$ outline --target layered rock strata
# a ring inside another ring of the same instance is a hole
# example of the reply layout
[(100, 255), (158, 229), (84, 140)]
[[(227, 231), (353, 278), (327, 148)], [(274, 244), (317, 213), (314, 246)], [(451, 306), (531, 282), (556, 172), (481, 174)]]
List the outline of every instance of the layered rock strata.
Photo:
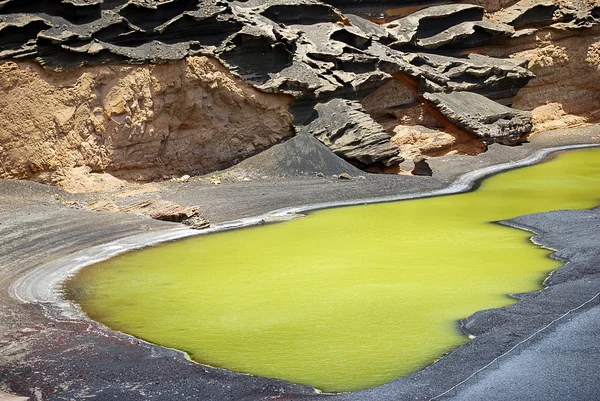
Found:
[(245, 84), (212, 59), (194, 56), (172, 64), (133, 66), (123, 65), (80, 68), (68, 72), (58, 73), (46, 70), (31, 62), (6, 62), (0, 65), (0, 149), (0, 178), (45, 178), (44, 173), (81, 165), (90, 167), (92, 171), (104, 171), (126, 179), (147, 180), (193, 172), (208, 172), (242, 159), (294, 133), (288, 106), (290, 99), (284, 96), (265, 94)]
[[(188, 79), (188, 64), (200, 56), (214, 58), (259, 91), (273, 93), (270, 99), (230, 76), (229, 80), (244, 88), (240, 98), (249, 96), (250, 109), (266, 109), (264, 117), (239, 116), (238, 107), (245, 109), (246, 105), (224, 103), (220, 110), (189, 111), (188, 105), (166, 102), (168, 110), (186, 109), (188, 114), (159, 109), (141, 117), (134, 108), (116, 117), (144, 122), (144, 134), (128, 132), (108, 135), (139, 153), (146, 152), (162, 167), (156, 169), (134, 157), (130, 161), (104, 156), (119, 151), (92, 146), (91, 157), (69, 156), (71, 165), (89, 165), (95, 170), (120, 172), (129, 178), (148, 179), (171, 173), (207, 171), (231, 163), (292, 134), (285, 112), (289, 98), (298, 130), (323, 115), (317, 110), (335, 105), (341, 114), (348, 102), (359, 102), (389, 136), (377, 143), (383, 154), (374, 156), (370, 128), (316, 135), (337, 154), (362, 167), (399, 164), (399, 154), (441, 154), (452, 152), (475, 154), (481, 151), (481, 138), (510, 145), (533, 128), (529, 116), (485, 101), (488, 109), (496, 108), (520, 117), (500, 126), (495, 118), (480, 118), (478, 128), (458, 122), (473, 118), (465, 113), (479, 94), (500, 105), (533, 112), (534, 130), (574, 125), (598, 119), (597, 87), (592, 81), (600, 70), (597, 54), (599, 8), (593, 1), (509, 0), (475, 0), (462, 5), (434, 1), (427, 3), (401, 0), (383, 3), (371, 1), (268, 0), (69, 1), (54, 0), (35, 6), (26, 1), (6, 0), (0, 3), (0, 59), (11, 60), (2, 75), (35, 67), (22, 60), (33, 59), (47, 70), (65, 71), (53, 79), (69, 82), (69, 76), (84, 67), (102, 76), (100, 64), (119, 64), (115, 71), (123, 71), (122, 63), (143, 65), (140, 69), (159, 71), (175, 68), (154, 66), (172, 63), (179, 65), (182, 89), (204, 79), (205, 70)], [(29, 155), (18, 163), (10, 162), (3, 176), (29, 176), (53, 167), (51, 162), (29, 162)], [(188, 141), (178, 155), (179, 165), (157, 145), (166, 137), (193, 137), (202, 125), (202, 140)], [(417, 127), (421, 139), (405, 146), (401, 140), (391, 142), (399, 126)], [(453, 98), (463, 103), (449, 113), (435, 109), (433, 100), (456, 92), (464, 93)], [(210, 136), (211, 125), (199, 124), (197, 120), (216, 120), (217, 131), (235, 131), (230, 146), (227, 133), (218, 135), (220, 141)], [(573, 84), (556, 85), (562, 78), (555, 67), (576, 61), (568, 75)], [(425, 138), (430, 130), (443, 131), (463, 146), (450, 145), (448, 140)], [(91, 103), (92, 90), (76, 88), (83, 103)], [(90, 108), (90, 125), (97, 125), (98, 113), (107, 114), (105, 109)], [(248, 128), (256, 134), (240, 134), (239, 120), (252, 121)], [(355, 143), (352, 152), (342, 152), (336, 143)], [(48, 131), (36, 126), (30, 135), (44, 137)], [(49, 131), (69, 137), (69, 126)], [(548, 123), (548, 114), (557, 115), (560, 122)], [(210, 61), (222, 74), (228, 74), (216, 61)], [(149, 126), (157, 125), (170, 128), (150, 131)], [(5, 148), (4, 153), (19, 154), (14, 148)], [(235, 121), (222, 123), (224, 114)], [(378, 99), (383, 95), (392, 97), (388, 102)], [(152, 89), (159, 98), (166, 92)], [(164, 113), (169, 117), (155, 122)], [(341, 137), (331, 142), (331, 135)]]

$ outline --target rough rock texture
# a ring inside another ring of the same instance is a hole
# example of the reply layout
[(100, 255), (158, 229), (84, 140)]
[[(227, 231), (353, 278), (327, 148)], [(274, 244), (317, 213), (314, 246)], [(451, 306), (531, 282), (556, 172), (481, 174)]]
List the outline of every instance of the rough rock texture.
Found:
[(86, 205), (87, 209), (100, 212), (119, 212), (133, 214), (140, 214), (145, 215), (157, 220), (183, 223), (195, 229), (201, 229), (210, 227), (209, 221), (200, 214), (200, 208), (197, 206), (181, 206), (173, 202), (164, 200), (142, 200), (119, 206), (111, 200), (101, 200)]
[(184, 173), (210, 171), (238, 160), (293, 134), (288, 106), (289, 98), (261, 93), (233, 77), (218, 63), (206, 57), (191, 57), (177, 63), (160, 65), (93, 67), (62, 73), (49, 72), (30, 62), (5, 62), (0, 65), (0, 90), (4, 93), (0, 98), (0, 178), (29, 178), (66, 167), (89, 166), (92, 171), (105, 171), (124, 178), (146, 180)]
[(490, 49), (489, 53), (498, 56), (509, 54), (515, 59), (527, 62), (527, 66), (536, 76), (513, 100), (513, 107), (532, 111), (535, 122), (535, 132), (580, 125), (586, 122), (596, 122), (600, 120), (600, 28), (596, 26), (587, 30), (575, 32), (561, 28), (539, 30), (529, 35), (514, 39), (507, 44), (506, 48)]
[(394, 130), (394, 135), (390, 141), (401, 150), (400, 155), (407, 160), (421, 155), (432, 156), (432, 157), (453, 154), (461, 154), (476, 155), (485, 151), (486, 147), (484, 143), (470, 135), (460, 132), (454, 132), (450, 133), (418, 125), (414, 126), (398, 125)]
[(446, 117), (460, 127), (489, 143), (495, 142), (507, 145), (515, 145), (521, 137), (529, 133), (533, 126), (531, 113), (510, 108), (499, 104), (488, 99), (483, 96), (469, 92), (454, 92), (449, 94), (437, 93), (424, 95), (426, 99), (430, 100)]
[(337, 154), (359, 166), (367, 166), (379, 164), (383, 166), (393, 166), (402, 162), (403, 158), (399, 156), (399, 149), (391, 144), (389, 134), (376, 122), (369, 116), (358, 102), (338, 99), (334, 99), (326, 103), (318, 104), (315, 108), (317, 114), (314, 120), (303, 128), (303, 132), (313, 135)]
[[(80, 67), (120, 63), (151, 65), (168, 63), (187, 64), (190, 57), (201, 55), (215, 57), (227, 68), (260, 91), (290, 96), (290, 108), (298, 128), (309, 122), (316, 105), (339, 99), (361, 102), (369, 114), (391, 135), (398, 125), (421, 125), (453, 135), (462, 130), (433, 109), (424, 93), (474, 92), (507, 106), (534, 111), (535, 130), (562, 127), (597, 119), (597, 68), (596, 55), (600, 8), (594, 0), (475, 0), (459, 4), (437, 1), (396, 0), (383, 2), (374, 0), (260, 0), (80, 1), (56, 0), (39, 3), (5, 0), (0, 5), (0, 60), (33, 59), (49, 70), (81, 72)], [(271, 125), (273, 132), (260, 137), (236, 135), (231, 148), (210, 138), (185, 145), (186, 149), (200, 148), (224, 156), (202, 162), (189, 160), (192, 152), (183, 152), (176, 157), (186, 167), (173, 169), (174, 173), (206, 171), (234, 161), (256, 151), (291, 133)], [(94, 170), (128, 172), (127, 178), (156, 178), (147, 162), (119, 164), (96, 152), (105, 148), (93, 147), (87, 152), (103, 160), (88, 163)], [(148, 154), (160, 165), (165, 165), (154, 144), (161, 142), (135, 133), (124, 140), (119, 133), (119, 141)], [(174, 112), (166, 112), (182, 122), (171, 119), (169, 137), (192, 137), (198, 124)], [(499, 143), (513, 143), (523, 130), (511, 131), (511, 124), (497, 132)], [(161, 111), (150, 117), (140, 117), (135, 110), (125, 109), (123, 115), (150, 126)], [(402, 99), (394, 94), (393, 100), (376, 105), (373, 99), (390, 95), (394, 86), (401, 89)], [(227, 104), (221, 110), (237, 120), (237, 106)], [(548, 123), (548, 110), (559, 110), (555, 123)], [(556, 66), (567, 64), (573, 71), (564, 76)], [(375, 165), (384, 159), (395, 160), (384, 155), (373, 158)], [(26, 170), (30, 167), (9, 165), (10, 169)], [(476, 153), (476, 149), (464, 149), (467, 154)]]

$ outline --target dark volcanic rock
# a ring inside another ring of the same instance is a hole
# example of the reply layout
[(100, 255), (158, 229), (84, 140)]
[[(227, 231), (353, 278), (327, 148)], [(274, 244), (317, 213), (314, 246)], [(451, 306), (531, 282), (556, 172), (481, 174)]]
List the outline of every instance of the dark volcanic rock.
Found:
[(477, 54), (471, 54), (466, 57), (452, 57), (440, 55), (421, 53), (413, 53), (404, 57), (408, 62), (419, 69), (415, 75), (421, 79), (421, 92), (456, 91), (468, 91), (477, 93), (492, 99), (504, 99), (514, 97), (519, 89), (526, 85), (535, 75), (515, 61), (508, 59), (500, 59)]
[(537, 1), (522, 1), (508, 8), (496, 18), (500, 21), (518, 28), (545, 25), (554, 22), (554, 14), (559, 8), (555, 1), (549, 0), (543, 2)]
[(293, 137), (241, 162), (235, 169), (239, 169), (262, 176), (276, 173), (278, 176), (293, 177), (321, 174), (325, 176), (339, 175), (343, 173), (348, 173), (354, 176), (360, 176), (363, 172), (334, 154), (328, 147), (306, 132), (303, 132)]
[(410, 174), (421, 176), (432, 176), (433, 174), (431, 167), (430, 167), (425, 158), (421, 157), (418, 157), (413, 160), (414, 164), (414, 167)]
[(449, 5), (433, 6), (416, 12), (408, 16), (383, 26), (397, 39), (391, 46), (396, 47), (414, 43), (418, 40), (436, 35), (460, 23), (467, 21), (477, 21), (482, 19), (484, 13), (484, 9), (478, 6), (467, 4), (453, 4)]
[(335, 99), (326, 103), (318, 104), (315, 108), (317, 115), (314, 121), (302, 128), (302, 132), (312, 134), (335, 153), (354, 164), (362, 167), (375, 165), (392, 166), (397, 165), (404, 160), (399, 154), (399, 149), (390, 142), (391, 137), (380, 124), (376, 122), (369, 116), (358, 102), (339, 99)]
[(533, 126), (531, 113), (510, 108), (499, 104), (483, 96), (469, 92), (454, 92), (449, 94), (439, 93), (427, 93), (423, 96), (435, 105), (451, 122), (482, 139), (488, 142), (494, 142), (509, 145), (515, 145), (522, 136), (530, 132)]
[(470, 47), (479, 46), (487, 43), (493, 39), (501, 39), (511, 37), (514, 33), (514, 29), (508, 25), (487, 21), (468, 21), (457, 24), (446, 30), (433, 36), (421, 39), (417, 39), (416, 45), (425, 49), (436, 49), (443, 46), (448, 47)]

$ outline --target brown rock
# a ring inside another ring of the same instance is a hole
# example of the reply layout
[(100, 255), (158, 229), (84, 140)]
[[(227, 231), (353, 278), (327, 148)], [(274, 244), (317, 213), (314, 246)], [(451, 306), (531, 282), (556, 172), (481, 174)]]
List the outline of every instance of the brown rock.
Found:
[(197, 206), (185, 207), (169, 201), (163, 200), (141, 200), (126, 205), (119, 208), (121, 212), (133, 214), (143, 214), (158, 220), (166, 221), (181, 222), (199, 214), (199, 209)]
[(401, 149), (401, 154), (406, 160), (422, 155), (433, 156), (431, 157), (453, 154), (477, 155), (485, 151), (486, 147), (484, 143), (470, 135), (459, 131), (453, 131), (445, 132), (421, 126), (404, 126), (400, 125), (394, 128), (395, 135), (391, 138), (392, 143)]
[(194, 172), (207, 172), (241, 159), (293, 133), (288, 105), (290, 100), (286, 96), (262, 93), (237, 79), (215, 60), (205, 57), (190, 57), (184, 60), (170, 64), (134, 66), (97, 66), (61, 73), (48, 71), (31, 62), (5, 62), (0, 64), (0, 156), (0, 178), (28, 178), (67, 167), (87, 166), (94, 172), (104, 171), (125, 179), (147, 180)]
[(533, 133), (550, 129), (574, 127), (584, 123), (600, 121), (600, 52), (600, 26), (596, 25), (588, 29), (572, 30), (559, 24), (551, 28), (527, 31), (522, 35), (494, 48), (482, 49), (490, 55), (500, 57), (509, 56), (516, 60), (526, 60), (529, 68), (536, 76), (514, 97), (512, 106), (519, 109), (532, 111), (534, 122)]
[(162, 200), (142, 200), (130, 203), (123, 206), (119, 206), (113, 201), (109, 199), (104, 199), (86, 205), (87, 209), (99, 212), (119, 212), (131, 214), (141, 214), (158, 220), (176, 222), (180, 222), (195, 229), (202, 229), (210, 227), (210, 222), (200, 214), (200, 208), (197, 206), (182, 206), (170, 201)]

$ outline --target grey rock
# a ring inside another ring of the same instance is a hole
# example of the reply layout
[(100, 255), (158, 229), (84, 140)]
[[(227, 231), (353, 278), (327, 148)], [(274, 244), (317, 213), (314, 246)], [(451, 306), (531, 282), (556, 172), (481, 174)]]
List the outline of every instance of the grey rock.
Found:
[(495, 142), (507, 145), (515, 145), (522, 136), (530, 132), (533, 126), (531, 113), (510, 108), (495, 102), (483, 96), (469, 92), (454, 92), (449, 94), (439, 93), (428, 93), (424, 94), (425, 99), (430, 100), (444, 116), (459, 127), (471, 133), (489, 143)]
[(430, 167), (425, 158), (421, 157), (415, 157), (417, 158), (413, 159), (414, 167), (412, 171), (411, 170), (411, 174), (421, 176), (432, 176), (433, 174), (431, 167)]
[(472, 47), (484, 45), (494, 39), (503, 39), (510, 38), (514, 33), (514, 29), (509, 25), (487, 21), (466, 21), (458, 24), (436, 35), (416, 40), (416, 46), (427, 49), (436, 49), (442, 47)]
[(203, 217), (198, 214), (197, 214), (181, 221), (181, 223), (188, 226), (193, 229), (199, 230), (208, 228), (212, 225), (211, 224), (207, 219)]
[(303, 132), (293, 137), (243, 161), (231, 169), (242, 171), (257, 176), (276, 174), (283, 177), (294, 177), (311, 175), (324, 176), (338, 175), (344, 173), (349, 173), (355, 176), (359, 175), (363, 172), (335, 154), (327, 147), (310, 134)]
[(399, 154), (399, 149), (390, 142), (391, 137), (380, 124), (376, 122), (369, 116), (358, 102), (340, 99), (334, 99), (329, 102), (318, 104), (315, 108), (317, 115), (314, 121), (302, 128), (302, 132), (312, 134), (335, 153), (351, 163), (361, 167), (382, 165), (387, 166), (397, 165), (404, 160)]
[(522, 1), (508, 8), (497, 16), (496, 19), (501, 22), (508, 24), (517, 28), (548, 25), (556, 21), (554, 19), (555, 12), (559, 9), (559, 5), (555, 1), (549, 0), (540, 2), (539, 0), (536, 1), (530, 0), (528, 1)]
[(384, 25), (384, 26), (396, 40), (391, 46), (396, 47), (412, 43), (419, 39), (430, 37), (438, 34), (460, 23), (467, 21), (478, 21), (482, 19), (484, 12), (483, 7), (467, 4), (452, 4), (446, 5), (432, 6), (416, 12), (408, 16)]
[(456, 91), (468, 91), (478, 93), (492, 99), (504, 99), (514, 97), (519, 89), (526, 85), (534, 76), (524, 65), (510, 59), (502, 59), (476, 54), (471, 54), (466, 57), (453, 57), (423, 53), (406, 54), (403, 58), (417, 69), (407, 73), (421, 79), (421, 92)]

